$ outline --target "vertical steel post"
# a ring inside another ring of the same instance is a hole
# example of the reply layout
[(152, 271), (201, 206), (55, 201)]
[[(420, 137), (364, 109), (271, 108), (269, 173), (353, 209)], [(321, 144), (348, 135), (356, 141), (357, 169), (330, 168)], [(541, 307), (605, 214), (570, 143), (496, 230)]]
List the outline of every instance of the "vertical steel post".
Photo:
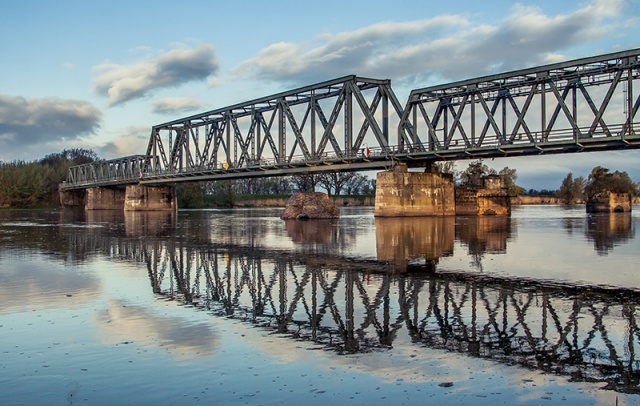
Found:
[(231, 115), (232, 114), (228, 113), (225, 115), (226, 127), (226, 138), (225, 143), (226, 155), (225, 160), (226, 158), (226, 162), (229, 166), (231, 163)]
[(349, 84), (345, 84), (345, 106), (344, 113), (345, 139), (344, 138), (345, 151), (344, 152), (346, 157), (352, 157), (353, 147), (353, 134), (352, 121), (353, 99), (353, 92), (352, 88)]
[(279, 149), (277, 158), (279, 163), (285, 163), (286, 157), (286, 126), (285, 121), (284, 100), (280, 99), (275, 113), (278, 114), (279, 132), (279, 143), (278, 147)]
[[(627, 131), (627, 135), (632, 136), (634, 135), (633, 120), (634, 116), (633, 93), (633, 72), (630, 67), (627, 72), (627, 122), (628, 122), (627, 126), (628, 130)], [(623, 132), (622, 137), (624, 138), (625, 134)]]
[(507, 100), (507, 96), (506, 98), (507, 91), (503, 91), (505, 92), (502, 95), (502, 130), (501, 128), (502, 133), (500, 137), (500, 141), (499, 144), (501, 145), (506, 141), (507, 127), (507, 105), (506, 107)]
[[(383, 92), (382, 105), (382, 127), (383, 137), (387, 145), (389, 144), (389, 98), (387, 92)], [(402, 137), (398, 140), (398, 144), (403, 144)]]
[(316, 102), (315, 93), (312, 93), (311, 97), (310, 102), (309, 108), (311, 116), (311, 157), (314, 161), (317, 157), (316, 146), (316, 115), (315, 106)]
[(540, 92), (541, 100), (541, 132), (542, 142), (547, 142), (546, 125), (547, 125), (546, 120), (546, 82), (542, 80), (541, 85), (541, 94)]
[(471, 146), (472, 148), (476, 146), (476, 118), (475, 109), (476, 105), (475, 101), (476, 95), (475, 88), (474, 86), (474, 90), (471, 96), (471, 115), (470, 119), (471, 133)]
[(256, 142), (258, 150), (256, 156), (256, 158), (259, 162), (262, 158), (262, 149), (261, 151), (262, 143), (261, 137), (262, 133), (262, 122), (257, 114), (254, 111), (253, 115), (253, 119), (256, 120)]
[(577, 81), (572, 87), (571, 91), (572, 95), (572, 113), (576, 128), (574, 130), (574, 139), (577, 141), (579, 138), (580, 130), (579, 132), (578, 119), (577, 94)]

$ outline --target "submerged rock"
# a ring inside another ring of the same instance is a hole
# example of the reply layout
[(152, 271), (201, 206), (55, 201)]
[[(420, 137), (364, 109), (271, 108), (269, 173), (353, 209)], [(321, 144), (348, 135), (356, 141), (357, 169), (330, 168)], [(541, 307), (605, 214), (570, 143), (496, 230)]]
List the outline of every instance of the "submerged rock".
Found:
[(326, 219), (339, 217), (339, 209), (329, 198), (327, 194), (318, 192), (299, 192), (291, 196), (287, 202), (285, 210), (280, 218), (285, 219)]

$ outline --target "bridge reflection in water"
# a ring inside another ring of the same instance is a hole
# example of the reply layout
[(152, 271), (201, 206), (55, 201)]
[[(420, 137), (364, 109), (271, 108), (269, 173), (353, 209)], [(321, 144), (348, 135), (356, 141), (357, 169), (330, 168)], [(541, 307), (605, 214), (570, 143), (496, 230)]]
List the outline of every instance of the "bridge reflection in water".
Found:
[[(511, 220), (498, 218), (375, 219), (377, 258), (351, 259), (340, 255), (341, 249), (353, 242), (355, 230), (345, 231), (331, 221), (286, 223), (285, 228), (292, 241), (305, 248), (301, 250), (266, 249), (254, 243), (262, 231), (244, 229), (245, 235), (237, 244), (216, 241), (210, 229), (179, 231), (175, 215), (168, 213), (114, 213), (88, 212), (89, 222), (124, 224), (124, 232), (112, 233), (98, 227), (89, 235), (78, 232), (73, 244), (77, 252), (101, 252), (117, 260), (141, 262), (146, 267), (153, 291), (160, 297), (183, 302), (218, 316), (232, 318), (288, 337), (295, 341), (304, 341), (341, 353), (377, 351), (411, 343), (417, 347), (449, 351), (567, 376), (574, 380), (604, 382), (607, 388), (622, 392), (640, 393), (640, 362), (634, 355), (640, 344), (638, 318), (640, 291), (488, 276), (480, 272), (434, 271), (439, 257), (452, 255), (454, 247), (465, 246), (470, 256), (480, 258), (486, 253), (501, 254), (506, 252), (508, 241), (515, 232)], [(633, 238), (632, 223), (619, 215), (590, 217), (582, 226), (565, 222), (567, 232), (579, 230), (593, 241), (596, 250), (626, 238)], [(109, 215), (126, 217), (122, 219), (108, 219)], [(411, 272), (396, 272), (401, 267)]]
[[(339, 234), (332, 222), (294, 222), (285, 224), (291, 239), (307, 247), (304, 251), (272, 250), (252, 246), (250, 237), (245, 237), (246, 244), (230, 245), (178, 237), (171, 231), (175, 223), (170, 214), (155, 214), (167, 218), (148, 220), (154, 213), (136, 213), (125, 219), (127, 237), (93, 240), (113, 257), (145, 263), (153, 291), (160, 297), (181, 301), (219, 316), (231, 318), (283, 335), (297, 341), (302, 340), (341, 353), (368, 352), (393, 347), (395, 342), (455, 352), (571, 377), (574, 381), (605, 381), (607, 389), (640, 394), (640, 362), (634, 356), (640, 345), (639, 315), (640, 291), (579, 286), (559, 283), (483, 276), (482, 273), (445, 272), (393, 272), (398, 263), (403, 266), (417, 259), (432, 271), (439, 257), (452, 254), (455, 239), (468, 248), (470, 256), (505, 252), (512, 227), (509, 219), (452, 218), (376, 220), (377, 260), (352, 260), (308, 247), (328, 247), (348, 244), (349, 238)], [(623, 238), (628, 231), (623, 220), (607, 216), (590, 218), (586, 232), (589, 236), (597, 230), (608, 230), (611, 238)], [(608, 234), (597, 232), (601, 242)], [(413, 271), (416, 265), (406, 268)]]

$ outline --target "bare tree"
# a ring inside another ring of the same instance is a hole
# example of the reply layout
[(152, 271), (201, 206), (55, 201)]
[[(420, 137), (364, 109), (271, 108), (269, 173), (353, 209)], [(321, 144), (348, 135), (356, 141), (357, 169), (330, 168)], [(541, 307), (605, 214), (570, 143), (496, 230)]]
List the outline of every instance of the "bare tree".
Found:
[(353, 178), (358, 174), (350, 172), (331, 172), (320, 175), (319, 183), (327, 190), (328, 194), (339, 195), (346, 184)]
[(317, 186), (320, 181), (321, 175), (315, 174), (299, 174), (291, 177), (291, 182), (296, 190), (303, 192), (314, 192)]
[(352, 178), (347, 181), (345, 185), (346, 193), (348, 195), (354, 195), (361, 194), (363, 188), (366, 184), (368, 180), (367, 176), (364, 176), (360, 174), (356, 174)]

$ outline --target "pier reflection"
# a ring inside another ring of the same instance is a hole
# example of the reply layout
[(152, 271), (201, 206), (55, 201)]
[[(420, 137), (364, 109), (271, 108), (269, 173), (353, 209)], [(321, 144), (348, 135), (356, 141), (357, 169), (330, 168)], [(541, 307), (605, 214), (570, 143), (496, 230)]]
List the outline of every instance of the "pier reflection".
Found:
[(397, 271), (406, 271), (411, 261), (415, 261), (424, 265), (428, 271), (434, 271), (440, 257), (445, 257), (453, 254), (455, 221), (453, 217), (445, 217), (384, 218), (375, 218), (377, 260), (392, 263)]
[(468, 249), (468, 253), (471, 257), (473, 266), (482, 271), (482, 260), (485, 254), (505, 254), (507, 251), (507, 242), (512, 236), (512, 225), (510, 217), (500, 216), (474, 216), (472, 217), (457, 217), (455, 230), (456, 238), (462, 242)]
[(631, 213), (610, 213), (590, 215), (587, 219), (587, 225), (586, 232), (587, 238), (593, 242), (594, 248), (599, 255), (607, 255), (609, 251), (613, 249), (616, 245), (627, 241), (633, 237), (634, 233), (631, 218)]
[(408, 335), (414, 345), (451, 351), (568, 376), (573, 379), (606, 382), (608, 389), (639, 393), (640, 366), (634, 355), (640, 344), (640, 330), (637, 322), (640, 300), (639, 292), (553, 284), (455, 274), (422, 273), (412, 274), (361, 272), (343, 269), (338, 261), (333, 267), (307, 264), (304, 255), (238, 251), (229, 248), (199, 247), (184, 243), (177, 244), (158, 240), (143, 245), (136, 259), (145, 262), (154, 292), (161, 296), (188, 303), (217, 315), (232, 318), (300, 340), (309, 341), (341, 353), (365, 352), (393, 347), (399, 335)]

